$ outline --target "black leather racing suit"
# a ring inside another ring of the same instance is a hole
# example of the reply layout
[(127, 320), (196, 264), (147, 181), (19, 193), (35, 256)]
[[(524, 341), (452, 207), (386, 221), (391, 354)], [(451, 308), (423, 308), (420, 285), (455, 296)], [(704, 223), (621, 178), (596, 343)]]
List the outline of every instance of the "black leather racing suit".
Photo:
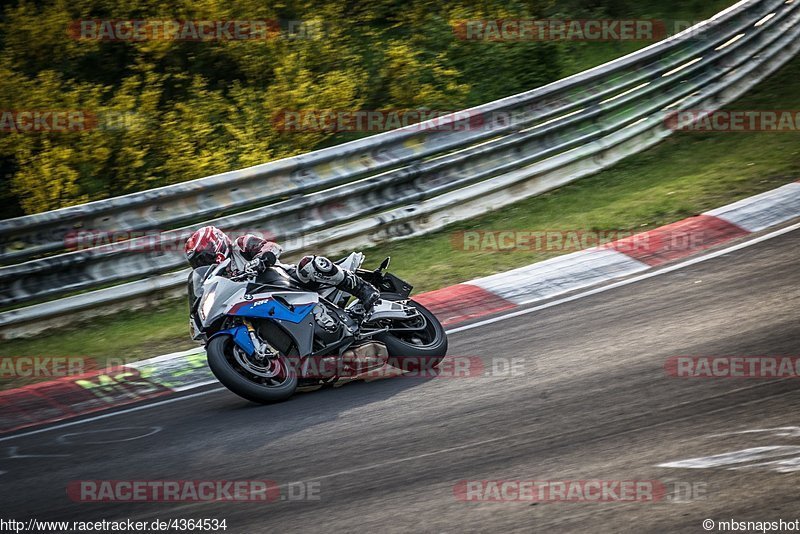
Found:
[[(299, 262), (288, 271), (290, 275), (306, 288), (316, 291), (322, 287), (327, 287), (331, 286), (349, 293), (358, 299), (367, 314), (379, 298), (380, 293), (374, 286), (356, 274), (341, 267), (324, 256), (303, 256)], [(246, 234), (238, 237), (234, 242), (233, 251), (234, 256), (233, 261), (234, 265), (238, 265), (241, 261), (237, 262), (237, 254), (247, 263), (258, 259), (261, 267), (271, 267), (278, 262), (282, 249), (278, 244), (251, 234)]]

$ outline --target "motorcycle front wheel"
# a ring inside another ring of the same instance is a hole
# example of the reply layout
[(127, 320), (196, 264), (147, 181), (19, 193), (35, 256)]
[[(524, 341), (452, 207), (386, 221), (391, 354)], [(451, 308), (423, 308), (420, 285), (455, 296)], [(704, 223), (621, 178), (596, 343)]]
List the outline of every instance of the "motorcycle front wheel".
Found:
[[(212, 339), (206, 347), (208, 363), (213, 374), (226, 388), (243, 398), (253, 402), (265, 404), (286, 401), (297, 389), (298, 382), (297, 373), (289, 360), (285, 356), (280, 355), (269, 363), (268, 367), (259, 368), (248, 360), (246, 355), (235, 344), (231, 336), (227, 335), (222, 335)], [(273, 373), (275, 376), (265, 376)]]

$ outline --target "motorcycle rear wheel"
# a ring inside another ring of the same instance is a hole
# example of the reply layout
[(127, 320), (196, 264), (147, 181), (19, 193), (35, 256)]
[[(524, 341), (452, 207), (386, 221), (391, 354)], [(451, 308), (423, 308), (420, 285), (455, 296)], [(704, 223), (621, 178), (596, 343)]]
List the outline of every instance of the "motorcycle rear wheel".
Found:
[(444, 328), (434, 314), (417, 302), (410, 300), (409, 305), (417, 309), (425, 322), (424, 327), (416, 332), (398, 332), (392, 333), (391, 329), (387, 332), (375, 335), (375, 340), (385, 343), (389, 355), (388, 364), (401, 370), (415, 372), (423, 370), (431, 370), (438, 366), (446, 355), (448, 348), (448, 341)]

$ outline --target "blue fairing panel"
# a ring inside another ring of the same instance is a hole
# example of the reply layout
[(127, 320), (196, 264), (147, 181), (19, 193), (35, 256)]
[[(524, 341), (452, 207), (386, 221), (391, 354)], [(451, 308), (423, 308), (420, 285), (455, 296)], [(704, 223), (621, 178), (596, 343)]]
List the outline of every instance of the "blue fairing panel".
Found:
[(209, 340), (220, 335), (231, 335), (236, 344), (249, 355), (253, 355), (255, 353), (255, 349), (247, 329), (244, 325), (241, 325), (236, 327), (216, 332)]
[(305, 319), (312, 310), (315, 304), (313, 303), (297, 306), (295, 306), (293, 311), (288, 308), (276, 300), (270, 299), (266, 300), (261, 300), (236, 306), (229, 314), (233, 315), (247, 317), (283, 320), (294, 323), (299, 323)]

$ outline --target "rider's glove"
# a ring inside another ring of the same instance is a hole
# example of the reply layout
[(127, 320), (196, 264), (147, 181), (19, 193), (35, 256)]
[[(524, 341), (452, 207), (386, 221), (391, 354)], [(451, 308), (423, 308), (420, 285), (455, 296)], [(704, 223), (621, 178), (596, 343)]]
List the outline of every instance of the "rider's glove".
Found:
[(256, 258), (246, 263), (244, 271), (247, 275), (251, 276), (255, 276), (261, 272), (265, 271), (266, 266), (260, 258)]
[(264, 265), (264, 268), (275, 265), (282, 252), (282, 248), (277, 244), (273, 242), (265, 242), (256, 256), (260, 258)]

